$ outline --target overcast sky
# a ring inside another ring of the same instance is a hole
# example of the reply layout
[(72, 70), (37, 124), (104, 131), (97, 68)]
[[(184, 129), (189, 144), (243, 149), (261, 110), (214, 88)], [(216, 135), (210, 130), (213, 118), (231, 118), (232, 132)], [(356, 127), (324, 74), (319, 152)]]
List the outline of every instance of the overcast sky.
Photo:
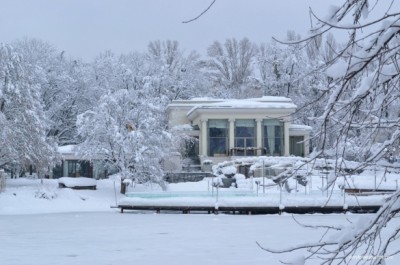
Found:
[(217, 0), (213, 7), (203, 16), (198, 20), (188, 24), (180, 22), (195, 17), (200, 13), (210, 4), (212, 0), (0, 0), (1, 5), (0, 28), (0, 42), (8, 42), (25, 37), (34, 37), (50, 43), (60, 50), (64, 50), (71, 56), (90, 60), (102, 51), (111, 50), (116, 53), (126, 53), (130, 51), (145, 51), (149, 41), (170, 39), (179, 41), (181, 47), (187, 51), (195, 50), (202, 54), (206, 54), (206, 49), (215, 40), (223, 41), (227, 38), (234, 37), (238, 39), (245, 37), (256, 43), (269, 42), (272, 36), (283, 39), (286, 35), (287, 30), (293, 30), (304, 36), (310, 26), (309, 7), (322, 16), (326, 15), (329, 3), (342, 2), (331, 0)]

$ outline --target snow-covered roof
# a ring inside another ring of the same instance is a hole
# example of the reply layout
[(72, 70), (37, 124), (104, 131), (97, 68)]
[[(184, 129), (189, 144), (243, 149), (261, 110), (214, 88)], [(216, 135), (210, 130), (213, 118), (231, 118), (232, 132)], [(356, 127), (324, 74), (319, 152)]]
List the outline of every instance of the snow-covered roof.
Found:
[(284, 103), (291, 104), (296, 108), (291, 99), (286, 97), (270, 96), (264, 96), (259, 98), (239, 99), (225, 99), (205, 97), (199, 97), (186, 100), (175, 100), (170, 103), (168, 107), (170, 108), (173, 107), (195, 107), (201, 105), (216, 104), (220, 103), (224, 104), (228, 103), (232, 105), (234, 102), (236, 106), (240, 103), (237, 102), (243, 102), (264, 103), (262, 104), (269, 103), (274, 104), (280, 103)]
[(311, 126), (303, 125), (295, 124), (291, 124), (289, 128), (289, 130), (293, 131), (297, 130), (295, 131), (312, 131), (312, 127)]
[(61, 155), (63, 160), (81, 160), (82, 157), (77, 154), (77, 146), (75, 145), (66, 145), (64, 146), (60, 146), (58, 147), (58, 151)]
[(171, 130), (176, 131), (191, 131), (193, 130), (193, 126), (192, 126), (188, 124), (184, 124), (182, 125), (178, 125), (171, 128)]
[(284, 97), (265, 96), (260, 98), (240, 99), (230, 99), (226, 100), (216, 99), (203, 98), (199, 99), (188, 100), (184, 102), (182, 101), (179, 102), (175, 101), (171, 104), (189, 105), (193, 105), (191, 109), (187, 114), (188, 117), (198, 110), (218, 110), (226, 109), (230, 110), (235, 109), (251, 109), (255, 110), (262, 109), (264, 110), (269, 109), (290, 111), (294, 111), (297, 106), (293, 103), (291, 99)]
[(58, 149), (59, 153), (64, 154), (74, 154), (75, 152), (76, 145), (67, 145), (63, 146), (59, 146)]

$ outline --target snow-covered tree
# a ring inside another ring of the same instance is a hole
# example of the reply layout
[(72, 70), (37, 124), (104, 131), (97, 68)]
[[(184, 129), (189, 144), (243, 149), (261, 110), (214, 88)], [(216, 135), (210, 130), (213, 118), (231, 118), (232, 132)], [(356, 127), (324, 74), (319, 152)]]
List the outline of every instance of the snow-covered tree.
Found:
[(14, 170), (23, 169), (30, 165), (35, 166), (39, 174), (47, 172), (54, 162), (56, 151), (56, 145), (51, 138), (46, 138), (48, 120), (45, 115), (40, 94), (41, 88), (39, 80), (42, 73), (40, 68), (30, 67), (23, 63), (22, 56), (18, 53), (9, 45), (0, 44), (0, 140), (2, 144), (0, 150), (0, 167)]
[(34, 78), (34, 82), (40, 86), (40, 96), (42, 100), (45, 114), (48, 119), (48, 128), (47, 135), (55, 139), (59, 145), (74, 144), (78, 142), (76, 130), (76, 119), (77, 115), (90, 108), (91, 104), (99, 99), (95, 90), (96, 87), (90, 85), (93, 79), (88, 65), (83, 63), (79, 60), (71, 59), (67, 59), (64, 52), (57, 51), (54, 47), (47, 43), (37, 39), (24, 39), (16, 41), (12, 44), (15, 50), (22, 55), (22, 63), (27, 73)]
[[(337, 51), (335, 56), (325, 64), (327, 74), (332, 80), (331, 84), (324, 92), (330, 98), (323, 114), (319, 119), (323, 122), (320, 133), (321, 153), (331, 147), (341, 147), (336, 149), (337, 156), (341, 157), (347, 152), (345, 143), (356, 135), (364, 134), (361, 145), (365, 147), (361, 154), (365, 163), (374, 163), (385, 157), (398, 145), (400, 136), (399, 123), (400, 112), (399, 103), (399, 76), (398, 63), (400, 50), (399, 46), (398, 13), (389, 6), (379, 19), (373, 14), (369, 16), (370, 10), (377, 10), (384, 5), (382, 1), (377, 1), (378, 7), (372, 8), (367, 0), (361, 1), (347, 1), (343, 6), (335, 8), (329, 20), (325, 21), (320, 20), (320, 27), (314, 30), (314, 35), (329, 29), (345, 30), (350, 32), (350, 37), (345, 47)], [(340, 130), (332, 146), (328, 146), (326, 131), (328, 127), (334, 127)], [(352, 25), (345, 24), (344, 18), (352, 14), (354, 20)]]
[(110, 165), (118, 169), (123, 178), (129, 178), (141, 182), (156, 183), (164, 187), (162, 164), (164, 157), (168, 155), (168, 149), (170, 138), (163, 125), (163, 107), (158, 103), (159, 99), (148, 96), (151, 84), (146, 84), (141, 90), (121, 89), (110, 91), (105, 95), (102, 96), (96, 107), (78, 116), (78, 122), (77, 122), (79, 134), (84, 140), (79, 146), (82, 154), (88, 159), (105, 161)]
[[(257, 64), (262, 85), (264, 88), (264, 95), (270, 95), (292, 97), (303, 93), (304, 85), (306, 80), (304, 75), (306, 68), (310, 69), (309, 61), (303, 49), (298, 45), (294, 46), (285, 46), (274, 41), (269, 44), (261, 44), (257, 58)], [(289, 31), (287, 35), (293, 37), (293, 33)]]
[(239, 41), (234, 38), (230, 39), (227, 39), (223, 46), (219, 41), (215, 41), (207, 50), (207, 53), (210, 58), (207, 62), (209, 72), (208, 74), (211, 80), (214, 91), (210, 92), (216, 96), (228, 98), (245, 98), (251, 96), (256, 96), (262, 93), (259, 86), (252, 86), (251, 77), (253, 73), (253, 64), (258, 50), (257, 46), (245, 38)]
[[(312, 117), (316, 117), (322, 114), (324, 103), (321, 90), (327, 87), (329, 81), (324, 74), (315, 70), (322, 60), (322, 53), (319, 48), (311, 45), (304, 49), (304, 45), (294, 45), (292, 46), (284, 45), (274, 40), (270, 43), (265, 43), (261, 44), (257, 55), (256, 64), (259, 75), (257, 79), (262, 88), (264, 95), (283, 96), (295, 99), (298, 109), (295, 115), (295, 123), (305, 124), (314, 127), (318, 126), (318, 123), (308, 118)], [(300, 37), (289, 30), (287, 40), (294, 41), (299, 39)]]
[[(398, 170), (399, 164), (386, 164), (385, 159), (391, 152), (398, 152), (400, 133), (400, 70), (399, 66), (400, 52), (400, 11), (397, 1), (346, 0), (341, 6), (331, 7), (330, 12), (325, 20), (313, 16), (319, 22), (311, 32), (311, 36), (301, 42), (311, 42), (330, 31), (343, 31), (349, 36), (346, 45), (333, 52), (331, 57), (323, 65), (326, 74), (331, 80), (330, 85), (321, 92), (328, 98), (323, 114), (317, 118), (321, 125), (316, 135), (319, 145), (319, 150), (314, 156), (331, 156), (337, 159), (336, 169), (338, 173), (348, 153), (357, 154), (361, 162), (360, 167), (377, 164), (389, 166)], [(353, 224), (350, 228), (336, 227), (329, 227), (339, 231), (342, 236), (324, 237), (320, 241), (278, 251), (283, 252), (305, 249), (310, 253), (302, 260), (307, 262), (311, 257), (319, 257), (321, 264), (385, 264), (386, 259), (398, 254), (399, 250), (391, 247), (391, 243), (398, 239), (400, 235), (398, 224), (390, 222), (399, 216), (400, 191), (397, 191), (388, 198), (377, 214), (364, 223)], [(331, 129), (336, 131), (332, 140)], [(370, 258), (356, 259), (357, 256)], [(353, 148), (356, 143), (359, 149)]]
[(198, 96), (204, 96), (204, 93), (208, 93), (207, 81), (201, 71), (201, 67), (200, 56), (197, 52), (193, 51), (186, 55), (182, 49), (181, 50), (177, 41), (168, 40), (166, 41), (153, 41), (149, 43), (146, 55), (148, 70), (153, 78), (153, 86), (158, 89), (156, 91), (161, 95), (167, 96), (169, 100), (182, 99), (186, 99)]

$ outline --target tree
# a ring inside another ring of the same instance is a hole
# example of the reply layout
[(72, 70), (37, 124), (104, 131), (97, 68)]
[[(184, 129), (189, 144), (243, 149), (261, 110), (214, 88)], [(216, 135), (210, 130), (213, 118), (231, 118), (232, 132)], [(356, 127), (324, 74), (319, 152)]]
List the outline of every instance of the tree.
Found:
[(164, 128), (162, 119), (163, 109), (156, 99), (146, 92), (149, 88), (145, 85), (140, 91), (129, 89), (118, 89), (114, 91), (109, 91), (106, 95), (102, 96), (97, 106), (89, 110), (78, 116), (77, 126), (79, 134), (84, 140), (79, 146), (79, 150), (84, 157), (93, 160), (101, 160), (118, 169), (123, 179), (128, 178), (141, 183), (156, 183), (164, 187), (162, 164), (163, 160), (168, 154), (168, 144), (170, 140), (170, 136)]
[(67, 59), (64, 52), (57, 51), (54, 47), (47, 43), (37, 39), (30, 39), (26, 38), (21, 40), (16, 41), (12, 44), (14, 48), (21, 55), (21, 62), (24, 66), (25, 72), (34, 78), (34, 82), (39, 85), (39, 91), (43, 106), (44, 113), (48, 119), (47, 130), (47, 136), (53, 138), (59, 145), (74, 144), (78, 142), (76, 130), (76, 119), (77, 115), (90, 108), (91, 104), (99, 99), (96, 87), (88, 84), (93, 80), (89, 66), (78, 60), (71, 59)]
[(21, 55), (8, 45), (0, 44), (0, 140), (2, 144), (0, 151), (0, 167), (15, 171), (13, 170), (23, 169), (30, 165), (35, 166), (39, 174), (47, 172), (54, 163), (56, 155), (56, 145), (52, 139), (46, 137), (47, 127), (48, 121), (43, 110), (43, 106), (40, 95), (41, 87), (37, 81), (42, 73), (40, 68), (33, 71), (24, 63)]
[[(399, 66), (400, 50), (400, 12), (394, 1), (377, 1), (371, 6), (369, 0), (346, 0), (344, 4), (331, 10), (327, 20), (323, 20), (314, 15), (318, 22), (317, 26), (311, 31), (311, 36), (299, 42), (311, 42), (329, 32), (333, 30), (347, 32), (349, 37), (345, 45), (332, 53), (325, 63), (322, 68), (330, 79), (330, 85), (321, 92), (328, 98), (323, 114), (318, 119), (321, 124), (316, 138), (319, 142), (319, 151), (314, 153), (314, 157), (335, 157), (337, 162), (336, 169), (338, 173), (343, 166), (345, 156), (351, 151), (355, 139), (360, 140), (358, 154), (361, 162), (359, 167), (378, 164), (386, 166), (385, 158), (399, 146), (400, 132), (400, 70)], [(359, 224), (347, 229), (330, 227), (347, 234), (343, 237), (339, 238), (322, 239), (316, 243), (308, 243), (297, 247), (279, 251), (284, 252), (305, 249), (309, 252), (306, 261), (311, 257), (319, 257), (322, 264), (384, 264), (386, 258), (398, 254), (399, 250), (390, 248), (390, 244), (400, 237), (400, 228), (390, 221), (399, 216), (399, 201), (400, 192), (397, 191), (387, 199), (384, 205), (373, 218), (367, 222)], [(370, 259), (353, 259), (355, 255), (374, 257)], [(334, 138), (330, 140), (332, 129), (336, 131)], [(390, 167), (399, 168), (398, 164)], [(352, 24), (347, 23), (351, 18)]]
[(159, 95), (153, 95), (156, 96), (163, 95), (167, 96), (169, 100), (182, 99), (187, 99), (192, 97), (201, 96), (208, 92), (204, 75), (200, 72), (201, 66), (200, 57), (198, 53), (193, 51), (186, 55), (179, 47), (179, 43), (176, 41), (166, 40), (168, 41), (153, 41), (149, 43), (146, 55), (148, 74), (156, 78), (153, 79), (153, 85)]
[[(269, 95), (293, 97), (303, 93), (307, 88), (305, 84), (307, 79), (303, 78), (305, 70), (310, 68), (310, 63), (303, 50), (299, 45), (284, 46), (274, 41), (270, 44), (261, 44), (257, 58), (257, 63), (261, 79), (264, 89), (264, 94)], [(292, 31), (287, 31), (287, 40), (291, 41), (297, 40), (301, 37), (297, 35)]]
[[(323, 60), (323, 53), (321, 47), (322, 38), (318, 38), (318, 42), (310, 42), (304, 50), (304, 45), (284, 45), (274, 40), (270, 43), (264, 43), (260, 45), (259, 52), (256, 57), (256, 64), (258, 72), (257, 82), (261, 85), (264, 95), (279, 96), (288, 97), (294, 99), (298, 108), (294, 116), (294, 122), (311, 126), (316, 129), (319, 123), (309, 117), (317, 117), (322, 114), (326, 97), (322, 97), (322, 90), (328, 86), (328, 79), (323, 72), (314, 70)], [(287, 32), (287, 41), (296, 41), (301, 37), (291, 31)]]
[(216, 90), (216, 96), (230, 98), (242, 98), (250, 96), (261, 91), (250, 91), (251, 88), (250, 83), (250, 78), (253, 72), (253, 63), (258, 50), (257, 46), (249, 41), (247, 38), (243, 38), (242, 40), (238, 41), (234, 38), (230, 39), (227, 39), (223, 46), (220, 42), (216, 41), (207, 49), (207, 53), (210, 58), (207, 63), (209, 71), (209, 75), (213, 82)]

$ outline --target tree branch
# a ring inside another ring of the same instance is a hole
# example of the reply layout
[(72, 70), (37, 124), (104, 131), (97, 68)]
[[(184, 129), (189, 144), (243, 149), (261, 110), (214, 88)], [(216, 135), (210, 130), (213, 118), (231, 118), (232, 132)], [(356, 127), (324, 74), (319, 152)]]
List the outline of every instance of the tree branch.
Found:
[(184, 24), (192, 22), (198, 19), (202, 16), (213, 6), (216, 1), (217, 0), (213, 0), (209, 6), (201, 13), (197, 16), (195, 18), (184, 21), (181, 22), (184, 23), (186, 23)]

